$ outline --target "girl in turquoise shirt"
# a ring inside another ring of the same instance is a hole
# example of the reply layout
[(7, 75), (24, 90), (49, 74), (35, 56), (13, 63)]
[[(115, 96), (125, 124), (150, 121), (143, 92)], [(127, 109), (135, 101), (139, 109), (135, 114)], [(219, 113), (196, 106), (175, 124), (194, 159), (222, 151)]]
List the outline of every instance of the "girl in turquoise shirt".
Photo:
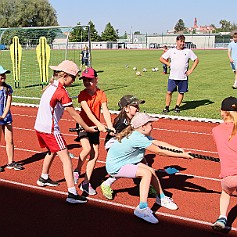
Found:
[[(147, 200), (150, 184), (154, 187), (157, 193), (160, 193), (156, 197), (156, 203), (169, 209), (174, 210), (178, 208), (171, 198), (165, 196), (160, 184), (159, 180), (153, 168), (152, 168), (141, 162), (143, 159), (146, 150), (161, 155), (188, 158), (193, 158), (181, 149), (160, 141), (155, 140), (150, 136), (152, 129), (152, 122), (159, 120), (152, 117), (145, 113), (138, 113), (132, 118), (130, 125), (120, 133), (118, 135), (118, 139), (111, 147), (108, 152), (106, 160), (106, 169), (109, 174), (115, 177), (134, 178), (141, 178), (140, 187), (140, 203), (133, 212), (136, 216), (154, 224), (158, 223), (158, 219), (153, 214), (151, 210), (148, 206)], [(172, 149), (179, 150), (183, 153), (175, 153), (168, 150), (160, 149), (159, 146), (166, 147)]]

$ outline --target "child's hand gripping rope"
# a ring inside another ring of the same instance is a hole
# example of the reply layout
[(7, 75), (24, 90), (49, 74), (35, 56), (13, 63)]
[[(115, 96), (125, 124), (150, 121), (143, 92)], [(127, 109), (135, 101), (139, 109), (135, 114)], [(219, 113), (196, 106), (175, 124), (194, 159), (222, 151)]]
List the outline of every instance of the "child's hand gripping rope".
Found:
[[(213, 161), (215, 162), (219, 162), (220, 160), (220, 159), (215, 157), (202, 155), (201, 154), (191, 153), (187, 153), (194, 158), (202, 159), (207, 160)], [(178, 153), (182, 153), (182, 151), (181, 150), (171, 149), (166, 147), (160, 146), (158, 147), (161, 149), (168, 150), (172, 152)]]

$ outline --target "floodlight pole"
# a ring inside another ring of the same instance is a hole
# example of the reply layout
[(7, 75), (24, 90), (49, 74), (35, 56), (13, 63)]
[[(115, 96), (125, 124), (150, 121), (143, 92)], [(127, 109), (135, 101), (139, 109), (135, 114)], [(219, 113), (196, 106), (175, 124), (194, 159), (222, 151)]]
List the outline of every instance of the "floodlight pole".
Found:
[(90, 25), (88, 25), (88, 39), (89, 45), (90, 59), (90, 66), (92, 66), (92, 60), (91, 47), (91, 38)]

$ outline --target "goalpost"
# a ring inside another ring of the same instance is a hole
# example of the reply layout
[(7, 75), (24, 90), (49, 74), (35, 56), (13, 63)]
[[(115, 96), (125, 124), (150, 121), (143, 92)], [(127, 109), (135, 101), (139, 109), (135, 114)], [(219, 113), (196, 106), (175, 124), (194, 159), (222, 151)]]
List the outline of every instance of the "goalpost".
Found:
[[(80, 53), (85, 46), (88, 46), (91, 56), (91, 50), (90, 27), (89, 25), (82, 26), (81, 24), (73, 27), (69, 26), (33, 27), (11, 28), (0, 28), (0, 45), (2, 50), (0, 50), (0, 64), (5, 68), (11, 71), (11, 74), (7, 74), (7, 83), (11, 85), (14, 91), (13, 96), (15, 102), (29, 102), (37, 103), (42, 93), (42, 88), (49, 83), (49, 81), (52, 76), (52, 72), (49, 68), (50, 65), (57, 65), (64, 60), (73, 60), (79, 67), (80, 63)], [(70, 37), (73, 32), (75, 33), (75, 29), (79, 27), (87, 33), (87, 41), (70, 42)], [(80, 82), (77, 80), (72, 87), (79, 86)], [(73, 88), (69, 88), (69, 92), (73, 93)]]

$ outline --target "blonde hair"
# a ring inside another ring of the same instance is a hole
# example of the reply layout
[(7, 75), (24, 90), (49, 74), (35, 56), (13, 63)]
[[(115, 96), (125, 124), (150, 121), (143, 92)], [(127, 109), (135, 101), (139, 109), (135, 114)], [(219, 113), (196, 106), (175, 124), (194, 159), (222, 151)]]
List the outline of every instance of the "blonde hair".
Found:
[(133, 129), (131, 125), (127, 125), (129, 126), (124, 129), (119, 133), (118, 133), (116, 137), (119, 142), (121, 142), (121, 140), (125, 137), (129, 138), (128, 137), (130, 136), (134, 129)]
[(235, 111), (225, 111), (226, 115), (226, 119), (230, 118), (233, 122), (234, 125), (230, 136), (229, 135), (229, 140), (230, 140), (236, 135), (237, 131), (237, 112)]

